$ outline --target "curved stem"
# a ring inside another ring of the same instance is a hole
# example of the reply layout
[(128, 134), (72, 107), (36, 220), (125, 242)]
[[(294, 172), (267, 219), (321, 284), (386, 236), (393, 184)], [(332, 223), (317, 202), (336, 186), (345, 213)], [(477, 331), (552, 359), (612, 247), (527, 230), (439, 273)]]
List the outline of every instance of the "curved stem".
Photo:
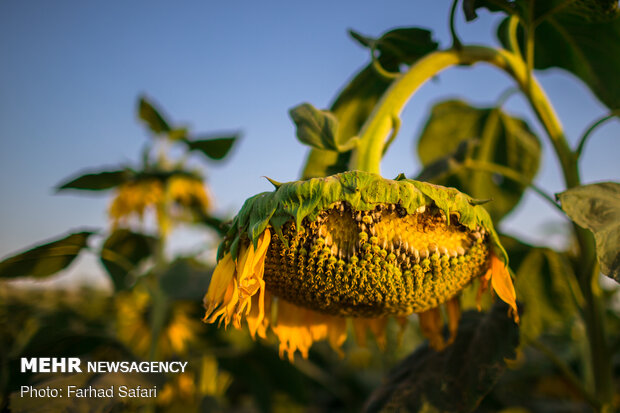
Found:
[(453, 1), (450, 13), (450, 30), (452, 41), (452, 48), (457, 49), (462, 49), (462, 44), (456, 32), (455, 24), (456, 10), (459, 0), (453, 0)]
[(611, 112), (610, 114), (603, 117), (591, 124), (582, 136), (576, 149), (575, 154), (576, 158), (580, 157), (583, 151), (585, 145), (588, 139), (591, 135), (594, 130), (599, 126), (603, 124), (607, 121), (616, 117), (620, 117), (620, 109)]
[(371, 54), (372, 66), (375, 71), (381, 76), (387, 80), (391, 81), (403, 75), (399, 72), (391, 72), (385, 69), (381, 64), (379, 60), (375, 54), (375, 50), (373, 47), (371, 50)]
[(519, 22), (519, 17), (513, 13), (508, 20), (507, 31), (508, 44), (510, 49), (517, 57), (522, 58), (519, 44), (517, 35)]
[(523, 61), (509, 51), (481, 46), (464, 46), (459, 50), (449, 50), (433, 52), (421, 59), (391, 85), (377, 105), (360, 132), (360, 144), (354, 152), (349, 165), (350, 169), (359, 169), (379, 173), (381, 156), (383, 145), (392, 128), (392, 119), (401, 113), (405, 105), (420, 86), (446, 68), (458, 65), (470, 65), (479, 62), (485, 62), (500, 68), (516, 80), (520, 89), (525, 92), (538, 117), (545, 128), (560, 159), (568, 186), (578, 185), (579, 181), (571, 151), (564, 137), (562, 128), (553, 109), (548, 103), (546, 95), (534, 78), (531, 83), (531, 93), (527, 93), (527, 68)]

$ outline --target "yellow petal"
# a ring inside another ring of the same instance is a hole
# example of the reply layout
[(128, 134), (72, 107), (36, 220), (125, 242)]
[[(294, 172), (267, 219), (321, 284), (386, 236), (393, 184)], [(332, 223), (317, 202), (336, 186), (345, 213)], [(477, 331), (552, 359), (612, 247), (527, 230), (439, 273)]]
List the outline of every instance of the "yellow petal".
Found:
[(235, 270), (234, 262), (230, 253), (227, 253), (219, 262), (213, 272), (207, 293), (204, 298), (204, 305), (208, 308), (211, 303), (220, 303), (230, 283), (234, 276)]
[(423, 334), (429, 341), (430, 346), (435, 350), (440, 351), (444, 349), (446, 345), (443, 337), (442, 330), (443, 323), (439, 309), (437, 307), (430, 310), (418, 314), (421, 330)]
[(271, 298), (269, 293), (267, 293), (263, 287), (258, 295), (254, 295), (252, 298), (252, 304), (250, 313), (246, 317), (246, 319), (251, 336), (254, 340), (257, 333), (260, 338), (266, 338), (266, 330), (268, 326), (270, 317), (270, 310)]
[(461, 312), (460, 301), (458, 295), (450, 299), (446, 304), (448, 319), (448, 324), (450, 335), (447, 345), (451, 344), (455, 340), (458, 328), (459, 321), (461, 316)]
[(491, 274), (492, 272), (491, 280), (492, 286), (495, 292), (499, 297), (501, 299), (510, 306), (510, 312), (515, 322), (518, 323), (519, 319), (516, 301), (516, 293), (508, 270), (503, 261), (498, 258), (495, 254), (491, 254)]

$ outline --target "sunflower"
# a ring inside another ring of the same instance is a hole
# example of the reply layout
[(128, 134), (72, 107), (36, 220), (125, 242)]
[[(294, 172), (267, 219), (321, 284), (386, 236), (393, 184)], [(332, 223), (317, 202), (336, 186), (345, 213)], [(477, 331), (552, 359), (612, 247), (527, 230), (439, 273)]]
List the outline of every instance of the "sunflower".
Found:
[[(151, 315), (151, 297), (144, 287), (138, 286), (130, 291), (121, 293), (116, 298), (116, 326), (119, 339), (133, 349), (137, 355), (148, 358), (153, 338), (149, 319)], [(198, 341), (198, 328), (201, 324), (191, 316), (192, 305), (180, 302), (170, 308), (167, 320), (158, 339), (158, 357), (165, 359), (172, 357), (186, 354), (190, 346)]]
[(139, 221), (143, 219), (145, 212), (150, 209), (155, 211), (160, 229), (164, 233), (169, 232), (171, 226), (170, 217), (182, 219), (186, 215), (196, 212), (203, 214), (207, 212), (211, 204), (209, 197), (201, 178), (185, 173), (177, 173), (175, 174), (166, 174), (155, 176), (140, 176), (133, 180), (123, 183), (119, 188), (109, 208), (109, 214), (115, 228), (121, 224), (127, 224), (132, 217), (137, 217)]
[[(357, 335), (362, 338), (368, 328), (382, 341), (388, 316), (401, 319), (413, 313), (418, 314), (422, 332), (429, 340), (431, 346), (440, 350), (454, 339), (460, 315), (458, 293), (475, 279), (481, 279), (480, 292), (486, 289), (489, 281), (498, 296), (510, 306), (510, 314), (518, 321), (515, 291), (506, 265), (507, 258), (486, 210), (470, 197), (454, 189), (402, 178), (389, 180), (372, 173), (353, 171), (332, 176), (282, 184), (273, 182), (277, 190), (259, 194), (246, 201), (218, 251), (218, 262), (204, 300), (206, 309), (205, 322), (241, 327), (245, 318), (252, 336), (266, 337), (267, 328), (271, 329), (279, 339), (281, 357), (286, 353), (292, 362), (296, 350), (305, 358), (314, 341), (326, 339), (338, 350), (346, 339), (347, 319), (351, 319)], [(443, 338), (441, 306), (445, 306), (450, 334), (448, 341)]]

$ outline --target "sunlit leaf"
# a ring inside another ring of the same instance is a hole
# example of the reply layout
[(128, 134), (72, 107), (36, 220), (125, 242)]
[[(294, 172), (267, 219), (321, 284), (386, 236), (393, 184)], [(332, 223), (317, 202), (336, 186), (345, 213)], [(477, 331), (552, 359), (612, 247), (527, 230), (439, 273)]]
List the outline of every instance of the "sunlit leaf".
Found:
[[(490, 199), (494, 201), (485, 205), (495, 221), (500, 219), (514, 208), (519, 201), (527, 184), (534, 178), (538, 169), (541, 154), (540, 143), (525, 121), (513, 117), (496, 108), (479, 108), (473, 107), (462, 101), (450, 100), (438, 104), (433, 107), (418, 143), (418, 154), (425, 169), (422, 173), (425, 179), (430, 179), (439, 184), (456, 187), (477, 199)], [(509, 169), (521, 179), (519, 183), (500, 174), (480, 170), (479, 164), (488, 165), (498, 165)]]
[(289, 113), (296, 126), (296, 133), (299, 140), (303, 143), (313, 148), (341, 152), (345, 152), (351, 150), (357, 142), (357, 138), (352, 138), (345, 142), (339, 142), (338, 131), (338, 121), (334, 115), (328, 111), (319, 110), (307, 102), (290, 109)]
[(233, 135), (217, 137), (213, 138), (192, 140), (185, 141), (190, 150), (199, 151), (209, 158), (215, 160), (221, 160), (228, 154), (239, 135), (238, 133)]
[(111, 189), (125, 182), (131, 178), (133, 174), (133, 172), (127, 169), (122, 170), (91, 172), (72, 179), (57, 186), (56, 190), (60, 192), (64, 190), (86, 190), (95, 191)]
[[(362, 126), (391, 82), (377, 73), (371, 65), (367, 65), (357, 73), (342, 91), (331, 106), (330, 111), (338, 121), (337, 137), (345, 141), (358, 134)], [(411, 29), (398, 29), (385, 33), (377, 42), (384, 38), (392, 39), (392, 32), (400, 33), (409, 31), (410, 35), (403, 44), (391, 40), (386, 42), (386, 47), (379, 48), (379, 55), (377, 59), (383, 68), (391, 72), (397, 72), (402, 63), (410, 63), (437, 49), (438, 43), (433, 40), (431, 32), (423, 29), (413, 28)], [(302, 179), (331, 175), (347, 170), (351, 152), (341, 153), (334, 151), (318, 149), (311, 149), (302, 173)], [(396, 44), (402, 44), (403, 49), (395, 49)], [(351, 32), (352, 36), (357, 39), (358, 34)], [(398, 40), (403, 39), (398, 34)]]
[(148, 101), (146, 97), (140, 97), (138, 105), (138, 112), (139, 118), (145, 121), (150, 130), (157, 134), (166, 133), (170, 132), (171, 129), (168, 123), (158, 109), (152, 103)]
[(69, 266), (81, 251), (87, 246), (87, 242), (89, 238), (94, 232), (88, 231), (73, 233), (63, 238), (34, 247), (22, 253), (13, 256), (6, 259), (0, 263), (0, 278), (32, 277), (41, 278), (49, 276)]
[(459, 324), (458, 334), (454, 343), (441, 352), (436, 352), (425, 344), (404, 360), (390, 373), (383, 383), (371, 396), (366, 406), (366, 412), (395, 411), (412, 411), (468, 412), (473, 410), (484, 396), (490, 391), (506, 367), (505, 359), (514, 359), (519, 341), (519, 332), (518, 327), (507, 314), (507, 308), (503, 303), (497, 302), (488, 314), (474, 311), (465, 312)]
[(117, 229), (107, 238), (102, 247), (100, 253), (100, 259), (104, 267), (111, 278), (116, 291), (120, 291), (126, 289), (132, 285), (133, 281), (132, 272), (141, 261), (149, 257), (153, 254), (157, 240), (153, 237), (144, 234), (136, 233), (126, 229)]
[(170, 130), (168, 134), (168, 138), (173, 141), (175, 141), (187, 139), (188, 133), (188, 132), (187, 128), (177, 128)]
[(596, 242), (597, 254), (602, 273), (620, 282), (620, 184), (609, 182), (579, 186), (558, 194), (562, 209), (578, 225), (593, 232)]

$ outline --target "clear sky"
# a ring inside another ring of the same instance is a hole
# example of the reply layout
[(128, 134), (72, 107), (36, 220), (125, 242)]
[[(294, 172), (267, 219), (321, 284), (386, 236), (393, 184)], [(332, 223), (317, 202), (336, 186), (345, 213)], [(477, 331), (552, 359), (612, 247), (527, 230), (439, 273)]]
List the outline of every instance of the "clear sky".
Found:
[[(135, 116), (136, 98), (143, 93), (159, 104), (174, 121), (189, 125), (194, 132), (243, 131), (243, 137), (226, 163), (206, 165), (209, 182), (220, 212), (232, 214), (248, 196), (271, 188), (262, 175), (281, 181), (296, 180), (307, 151), (294, 137), (294, 129), (286, 111), (304, 101), (326, 108), (351, 74), (367, 63), (368, 54), (345, 34), (349, 27), (372, 37), (400, 25), (430, 28), (443, 48), (449, 46), (448, 18), (449, 0), (351, 0), (300, 2), (290, 1), (118, 1), (96, 2), (58, 0), (0, 1), (0, 240), (0, 257), (37, 242), (83, 226), (105, 228), (109, 196), (55, 195), (52, 187), (78, 171), (136, 161), (147, 134)], [(489, 67), (450, 69), (418, 92), (403, 114), (403, 126), (382, 167), (383, 176), (413, 175), (419, 168), (414, 139), (419, 132), (431, 104), (445, 98), (461, 97), (477, 105), (490, 105), (511, 85), (507, 76)], [(567, 74), (555, 69), (538, 75), (549, 94), (573, 144), (587, 126), (607, 112), (586, 87)], [(584, 182), (620, 179), (620, 122), (613, 120), (600, 128), (588, 146), (582, 164)], [(505, 222), (502, 229), (541, 243), (551, 242), (547, 222), (561, 223), (564, 218), (529, 191), (525, 201)], [(477, 22), (466, 24), (461, 16), (457, 28), (464, 42), (495, 44), (491, 37), (500, 17), (482, 12)], [(545, 157), (536, 183), (552, 193), (563, 189), (558, 167), (545, 141)], [(512, 97), (504, 107), (510, 112), (528, 118), (535, 131), (542, 131), (521, 97)]]

